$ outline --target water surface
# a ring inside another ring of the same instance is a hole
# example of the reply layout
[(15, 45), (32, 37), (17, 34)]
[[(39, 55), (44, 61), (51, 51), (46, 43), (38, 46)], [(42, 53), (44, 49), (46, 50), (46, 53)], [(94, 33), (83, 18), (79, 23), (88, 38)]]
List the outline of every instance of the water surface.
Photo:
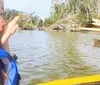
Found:
[(18, 63), (18, 67), (22, 78), (21, 83), (21, 85), (35, 85), (44, 82), (46, 82), (54, 80), (65, 79), (69, 78), (85, 76), (89, 75), (100, 74), (100, 48), (94, 47), (94, 45), (93, 38), (97, 38), (100, 39), (100, 33), (86, 32), (75, 32), (77, 33), (71, 32), (52, 32), (34, 31), (19, 31), (21, 32), (17, 32), (10, 40), (10, 43), (11, 49), (13, 53), (16, 53), (19, 58)]

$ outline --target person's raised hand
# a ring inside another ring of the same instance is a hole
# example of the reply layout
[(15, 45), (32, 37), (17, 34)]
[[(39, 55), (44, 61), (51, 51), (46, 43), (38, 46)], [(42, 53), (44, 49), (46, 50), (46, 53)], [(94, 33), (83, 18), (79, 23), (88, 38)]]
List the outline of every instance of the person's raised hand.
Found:
[(10, 34), (8, 35), (13, 35), (16, 31), (18, 28), (18, 24), (19, 16), (16, 16), (9, 24), (8, 22), (8, 26), (6, 28), (5, 33)]
[(13, 35), (16, 31), (17, 29), (18, 31), (18, 27), (19, 29), (17, 22), (18, 24), (19, 16), (16, 16), (10, 23), (6, 24), (3, 28), (4, 28), (4, 32), (2, 36), (2, 43), (5, 43), (7, 40), (8, 42), (8, 40), (12, 34)]

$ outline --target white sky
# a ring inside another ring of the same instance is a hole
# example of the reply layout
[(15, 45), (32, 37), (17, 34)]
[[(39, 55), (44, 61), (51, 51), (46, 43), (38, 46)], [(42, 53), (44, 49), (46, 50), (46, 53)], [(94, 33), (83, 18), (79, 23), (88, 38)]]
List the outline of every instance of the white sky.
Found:
[(14, 9), (29, 13), (35, 12), (35, 14), (39, 16), (43, 19), (50, 16), (51, 2), (51, 0), (4, 0), (4, 7), (7, 8)]

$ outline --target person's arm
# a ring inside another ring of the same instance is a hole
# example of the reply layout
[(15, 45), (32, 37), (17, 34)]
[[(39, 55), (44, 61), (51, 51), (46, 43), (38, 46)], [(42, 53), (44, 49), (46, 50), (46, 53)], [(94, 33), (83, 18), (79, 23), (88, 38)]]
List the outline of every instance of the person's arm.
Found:
[(1, 44), (1, 47), (7, 52), (11, 55), (11, 52), (9, 46), (9, 41), (5, 41), (7, 42)]
[(1, 47), (11, 55), (11, 52), (9, 46), (9, 38), (15, 33), (18, 28), (17, 21), (19, 20), (19, 16), (15, 17), (7, 26), (6, 25), (4, 29), (5, 29), (4, 33), (2, 34), (1, 41)]

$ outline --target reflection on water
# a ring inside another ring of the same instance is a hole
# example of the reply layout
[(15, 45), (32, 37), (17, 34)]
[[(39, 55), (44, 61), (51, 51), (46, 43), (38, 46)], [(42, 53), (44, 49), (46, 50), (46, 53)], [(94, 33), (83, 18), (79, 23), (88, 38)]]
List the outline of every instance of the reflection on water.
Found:
[(46, 82), (54, 80), (63, 79), (67, 78), (78, 77), (88, 75), (100, 74), (100, 49), (93, 46), (93, 39), (94, 37), (98, 37), (100, 40), (100, 36), (99, 34), (91, 33), (83, 33), (59, 32), (51, 32), (33, 31), (22, 31), (17, 33), (11, 38), (10, 42), (11, 40), (10, 46), (11, 44), (11, 50), (19, 56), (18, 66), (22, 77), (21, 84), (22, 85), (35, 85), (39, 83)]
[(100, 48), (100, 40), (95, 38), (93, 39), (94, 41), (94, 47), (96, 47)]

